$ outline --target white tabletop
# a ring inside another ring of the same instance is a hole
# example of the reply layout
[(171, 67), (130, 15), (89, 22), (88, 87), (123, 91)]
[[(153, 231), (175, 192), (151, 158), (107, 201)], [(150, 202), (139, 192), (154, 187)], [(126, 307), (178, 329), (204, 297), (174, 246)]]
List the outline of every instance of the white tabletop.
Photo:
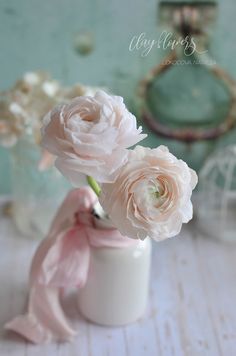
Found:
[[(182, 232), (180, 236), (167, 241), (153, 244), (153, 254), (150, 293), (149, 303), (146, 314), (141, 320), (134, 324), (125, 327), (113, 328), (101, 327), (87, 322), (78, 315), (74, 295), (70, 295), (65, 305), (68, 316), (72, 318), (78, 330), (78, 335), (73, 343), (36, 346), (28, 343), (13, 333), (6, 333), (1, 327), (0, 355), (31, 356), (45, 356), (49, 355), (68, 356), (139, 356), (143, 355), (148, 356), (219, 356), (236, 356), (236, 246), (225, 245), (203, 237), (199, 235), (193, 226), (189, 225)], [(38, 242), (22, 237), (16, 230), (10, 219), (0, 215), (0, 319), (1, 325), (24, 310), (27, 296), (27, 279), (30, 262)]]

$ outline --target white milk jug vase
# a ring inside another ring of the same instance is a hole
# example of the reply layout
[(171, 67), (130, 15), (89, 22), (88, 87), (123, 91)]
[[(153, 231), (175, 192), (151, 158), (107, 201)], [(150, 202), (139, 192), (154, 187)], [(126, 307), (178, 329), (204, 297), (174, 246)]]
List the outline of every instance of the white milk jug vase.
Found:
[[(100, 325), (115, 326), (123, 325), (134, 322), (144, 315), (148, 298), (151, 252), (151, 240), (148, 238), (143, 241), (137, 240), (135, 244), (127, 247), (115, 248), (111, 247), (91, 248), (90, 264), (87, 281), (84, 287), (79, 291), (78, 298), (78, 302), (79, 310), (85, 318)], [(94, 214), (97, 224), (97, 228), (101, 230), (101, 234), (104, 228), (111, 228), (109, 220), (97, 212)]]

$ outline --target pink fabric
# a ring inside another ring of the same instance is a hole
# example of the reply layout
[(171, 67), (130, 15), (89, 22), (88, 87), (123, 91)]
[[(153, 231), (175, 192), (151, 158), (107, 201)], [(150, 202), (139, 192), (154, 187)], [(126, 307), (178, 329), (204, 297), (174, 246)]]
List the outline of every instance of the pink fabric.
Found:
[(91, 212), (95, 203), (97, 202), (97, 198), (91, 189), (86, 187), (72, 190), (67, 196), (55, 217), (48, 235), (41, 243), (36, 252), (31, 265), (30, 276), (30, 289), (27, 313), (16, 317), (5, 325), (6, 329), (15, 331), (27, 339), (34, 343), (43, 343), (53, 341), (70, 341), (77, 332), (71, 326), (65, 316), (60, 303), (60, 295), (64, 288), (73, 287), (83, 287), (87, 280), (90, 257), (90, 247), (98, 248), (103, 247), (109, 247), (120, 248), (136, 244), (137, 240), (127, 238), (123, 236), (115, 229), (104, 230), (94, 229), (95, 224)]

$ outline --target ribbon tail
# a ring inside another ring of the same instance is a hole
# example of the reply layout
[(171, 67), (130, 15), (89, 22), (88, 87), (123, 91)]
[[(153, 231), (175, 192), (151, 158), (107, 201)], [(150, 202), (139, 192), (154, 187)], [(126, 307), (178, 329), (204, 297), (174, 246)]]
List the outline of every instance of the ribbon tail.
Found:
[(58, 288), (46, 287), (38, 285), (32, 288), (29, 295), (28, 312), (24, 315), (20, 315), (5, 325), (5, 329), (14, 331), (33, 343), (37, 344), (50, 342), (54, 340), (57, 341), (70, 341), (75, 336), (76, 332), (69, 324), (62, 310), (60, 300), (60, 291)]
[(60, 300), (60, 295), (64, 288), (73, 287), (81, 287), (86, 282), (89, 264), (90, 251), (84, 227), (80, 226), (62, 233), (54, 239), (47, 239), (41, 242), (32, 262), (30, 278), (31, 286), (29, 296), (27, 312), (25, 315), (20, 315), (5, 325), (6, 329), (14, 331), (30, 341), (37, 344), (45, 343), (53, 341), (70, 341), (74, 337), (76, 333), (67, 320), (62, 308)]
[(60, 298), (60, 291), (58, 288), (44, 287), (37, 285), (31, 289), (29, 297), (28, 311), (26, 314), (18, 316), (5, 325), (5, 329), (14, 331), (33, 343), (38, 344), (54, 341), (71, 341), (76, 334), (76, 332), (69, 324), (61, 307)]
[(14, 331), (33, 343), (38, 344), (54, 341), (71, 341), (76, 334), (76, 332), (69, 324), (61, 307), (60, 298), (60, 289), (53, 287), (45, 287), (41, 285), (37, 285), (32, 288), (29, 295), (28, 313), (18, 316), (5, 325), (5, 329)]
[(70, 192), (58, 212), (55, 218), (50, 232), (46, 239), (41, 242), (36, 252), (31, 265), (30, 278), (30, 289), (27, 313), (17, 317), (5, 325), (6, 329), (14, 331), (34, 343), (45, 343), (53, 340), (60, 341), (67, 341), (72, 339), (75, 334), (75, 330), (70, 326), (63, 312), (60, 300), (60, 293), (64, 288), (77, 287), (81, 287), (86, 283), (89, 265), (90, 255), (90, 249), (85, 226), (79, 223), (74, 226), (75, 222), (75, 214), (80, 214), (89, 215), (95, 198), (93, 193), (87, 187), (80, 190), (76, 189)]
[(60, 300), (60, 296), (62, 289), (54, 287), (44, 287), (40, 285), (36, 285), (31, 291), (30, 296), (31, 299), (29, 305), (29, 314), (34, 316), (39, 322), (42, 327), (44, 334), (46, 330), (46, 337), (45, 341), (49, 341), (53, 340), (60, 341), (68, 341), (72, 339), (76, 332), (70, 325), (63, 311)]

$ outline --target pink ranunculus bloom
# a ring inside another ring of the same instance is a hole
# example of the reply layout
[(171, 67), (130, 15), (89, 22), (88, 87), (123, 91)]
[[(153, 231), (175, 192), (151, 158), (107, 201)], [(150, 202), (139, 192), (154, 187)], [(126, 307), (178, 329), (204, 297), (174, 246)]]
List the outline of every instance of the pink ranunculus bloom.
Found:
[(177, 159), (164, 145), (154, 149), (138, 146), (134, 150), (130, 150), (128, 160), (124, 167), (119, 170), (119, 174), (114, 182), (102, 184), (102, 192), (99, 199), (102, 206), (109, 215), (112, 221), (122, 234), (129, 237), (134, 238), (144, 239), (148, 236), (158, 241), (177, 235), (180, 231), (183, 223), (187, 223), (192, 217), (192, 211), (191, 194), (197, 183), (197, 175), (186, 163)]
[(55, 164), (58, 169), (76, 186), (80, 186), (85, 174), (91, 176), (99, 182), (110, 182), (114, 181), (117, 169), (121, 167), (127, 160), (128, 151), (127, 149), (146, 137), (145, 133), (141, 135), (142, 127), (137, 128), (136, 118), (127, 110), (122, 97), (109, 95), (103, 91), (99, 91), (93, 96), (81, 96), (74, 99), (68, 104), (58, 106), (47, 115), (44, 121), (44, 125), (42, 131), (42, 146), (57, 157)]

